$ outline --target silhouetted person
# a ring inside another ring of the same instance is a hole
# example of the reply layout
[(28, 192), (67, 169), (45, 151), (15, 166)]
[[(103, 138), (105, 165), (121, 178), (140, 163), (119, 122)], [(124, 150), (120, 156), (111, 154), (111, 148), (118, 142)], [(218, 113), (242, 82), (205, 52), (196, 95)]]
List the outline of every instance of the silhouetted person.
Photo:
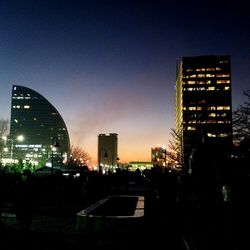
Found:
[(22, 174), (21, 178), (18, 181), (16, 187), (16, 216), (18, 223), (19, 221), (20, 229), (23, 230), (27, 230), (29, 229), (31, 225), (34, 212), (34, 191), (33, 178), (30, 170), (29, 169), (25, 169)]

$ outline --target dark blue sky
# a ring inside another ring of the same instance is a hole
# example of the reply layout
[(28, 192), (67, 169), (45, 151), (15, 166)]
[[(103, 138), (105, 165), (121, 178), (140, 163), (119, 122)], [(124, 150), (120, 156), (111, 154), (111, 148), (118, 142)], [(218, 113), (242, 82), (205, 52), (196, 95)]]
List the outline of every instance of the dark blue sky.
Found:
[(135, 1), (73, 1), (45, 1), (0, 1), (0, 117), (10, 118), (10, 107), (11, 85), (17, 84), (32, 88), (47, 98), (61, 113), (68, 127), (72, 144), (82, 146), (96, 160), (97, 137), (99, 133), (118, 133), (120, 161), (143, 160), (150, 160), (150, 148), (158, 144), (164, 145), (168, 143), (170, 128), (174, 127), (174, 90), (176, 71), (176, 58), (186, 56), (209, 55), (231, 55), (232, 63), (233, 108), (244, 101), (242, 91), (249, 88), (250, 52), (250, 15), (246, 4), (239, 1), (186, 1)]

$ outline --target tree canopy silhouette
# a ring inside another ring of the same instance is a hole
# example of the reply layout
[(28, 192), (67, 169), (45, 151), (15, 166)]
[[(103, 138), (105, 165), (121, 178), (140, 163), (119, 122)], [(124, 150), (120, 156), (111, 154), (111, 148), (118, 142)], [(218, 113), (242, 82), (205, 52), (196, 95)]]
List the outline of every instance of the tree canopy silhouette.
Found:
[(169, 140), (167, 154), (167, 162), (171, 165), (177, 165), (175, 164), (181, 165), (183, 164), (183, 160), (182, 143), (182, 139), (181, 135), (177, 133), (175, 129), (172, 128), (170, 133), (172, 138), (172, 139)]
[(248, 99), (244, 102), (244, 104), (239, 106), (234, 112), (233, 110), (233, 127), (234, 143), (239, 145), (240, 144), (242, 143), (250, 140), (250, 90), (245, 90), (247, 91), (243, 91), (243, 95)]
[(88, 165), (88, 164), (91, 159), (90, 155), (85, 151), (82, 148), (78, 147), (71, 146), (70, 151), (70, 156), (67, 162), (67, 165), (70, 166), (84, 166)]

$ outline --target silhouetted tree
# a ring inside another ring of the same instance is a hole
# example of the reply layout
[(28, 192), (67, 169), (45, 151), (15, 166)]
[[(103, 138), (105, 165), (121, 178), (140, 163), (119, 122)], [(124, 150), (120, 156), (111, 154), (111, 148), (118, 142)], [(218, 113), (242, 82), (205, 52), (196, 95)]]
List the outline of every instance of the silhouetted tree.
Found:
[(244, 95), (247, 99), (242, 106), (241, 104), (233, 113), (233, 133), (234, 143), (236, 147), (237, 153), (241, 161), (241, 166), (249, 166), (250, 158), (250, 153), (249, 155), (250, 149), (250, 90), (243, 91)]
[(67, 165), (72, 166), (84, 166), (88, 165), (88, 163), (91, 159), (90, 155), (85, 151), (79, 147), (77, 147), (71, 146), (70, 153), (70, 157), (67, 162)]
[(177, 165), (175, 164), (183, 165), (183, 158), (182, 143), (182, 139), (181, 135), (177, 133), (175, 129), (172, 128), (170, 133), (172, 138), (169, 141), (167, 153), (167, 162), (171, 165)]
[(250, 137), (250, 90), (246, 90), (248, 91), (243, 91), (244, 96), (248, 97), (247, 98), (247, 99), (242, 106), (241, 104), (233, 113), (233, 128), (234, 140), (235, 144), (239, 144), (244, 141), (249, 141)]
[(3, 138), (6, 136), (7, 136), (9, 128), (9, 121), (8, 119), (0, 118), (0, 148), (1, 160), (2, 158), (3, 150), (5, 146), (5, 142), (6, 143)]
[(9, 128), (9, 121), (8, 119), (0, 118), (0, 133), (1, 139), (3, 136), (7, 136)]

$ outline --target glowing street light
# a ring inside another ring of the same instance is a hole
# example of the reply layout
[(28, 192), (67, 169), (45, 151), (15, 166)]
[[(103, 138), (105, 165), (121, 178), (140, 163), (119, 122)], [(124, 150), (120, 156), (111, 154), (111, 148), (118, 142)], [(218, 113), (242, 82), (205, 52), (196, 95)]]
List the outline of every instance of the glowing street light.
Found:
[[(112, 167), (111, 165), (113, 172), (114, 170), (117, 166), (117, 161), (119, 161), (120, 160), (117, 154), (116, 153), (112, 155)], [(114, 167), (114, 162), (116, 162), (115, 166)], [(116, 161), (113, 160), (117, 159), (116, 160)], [(116, 157), (116, 158), (115, 159), (115, 157)]]
[(103, 174), (102, 173), (102, 168), (101, 164), (102, 152), (104, 149), (104, 154), (103, 155), (105, 159), (108, 157), (107, 150), (104, 148), (100, 148), (99, 151), (99, 158), (98, 156), (99, 160), (99, 164), (98, 162), (99, 166), (99, 173)]
[[(5, 145), (7, 141), (10, 141), (11, 142), (10, 149), (10, 154), (11, 164), (13, 161), (14, 147), (14, 143), (15, 141), (22, 142), (24, 140), (24, 136), (23, 135), (19, 135), (14, 139), (8, 138), (7, 136), (3, 136), (2, 138), (5, 142)], [(5, 148), (5, 152), (8, 152), (7, 148), (6, 150)]]
[(56, 136), (55, 136), (51, 138), (51, 176), (53, 176), (54, 160), (54, 152), (56, 152), (57, 148), (61, 147), (60, 146)]
[(20, 142), (24, 140), (24, 136), (22, 135), (18, 135), (17, 138), (18, 142), (19, 140)]
[(22, 142), (24, 140), (24, 136), (23, 135), (19, 135), (15, 138), (17, 139), (7, 139), (10, 140), (12, 144), (11, 145), (11, 162), (13, 160), (14, 150), (14, 143), (15, 141)]

